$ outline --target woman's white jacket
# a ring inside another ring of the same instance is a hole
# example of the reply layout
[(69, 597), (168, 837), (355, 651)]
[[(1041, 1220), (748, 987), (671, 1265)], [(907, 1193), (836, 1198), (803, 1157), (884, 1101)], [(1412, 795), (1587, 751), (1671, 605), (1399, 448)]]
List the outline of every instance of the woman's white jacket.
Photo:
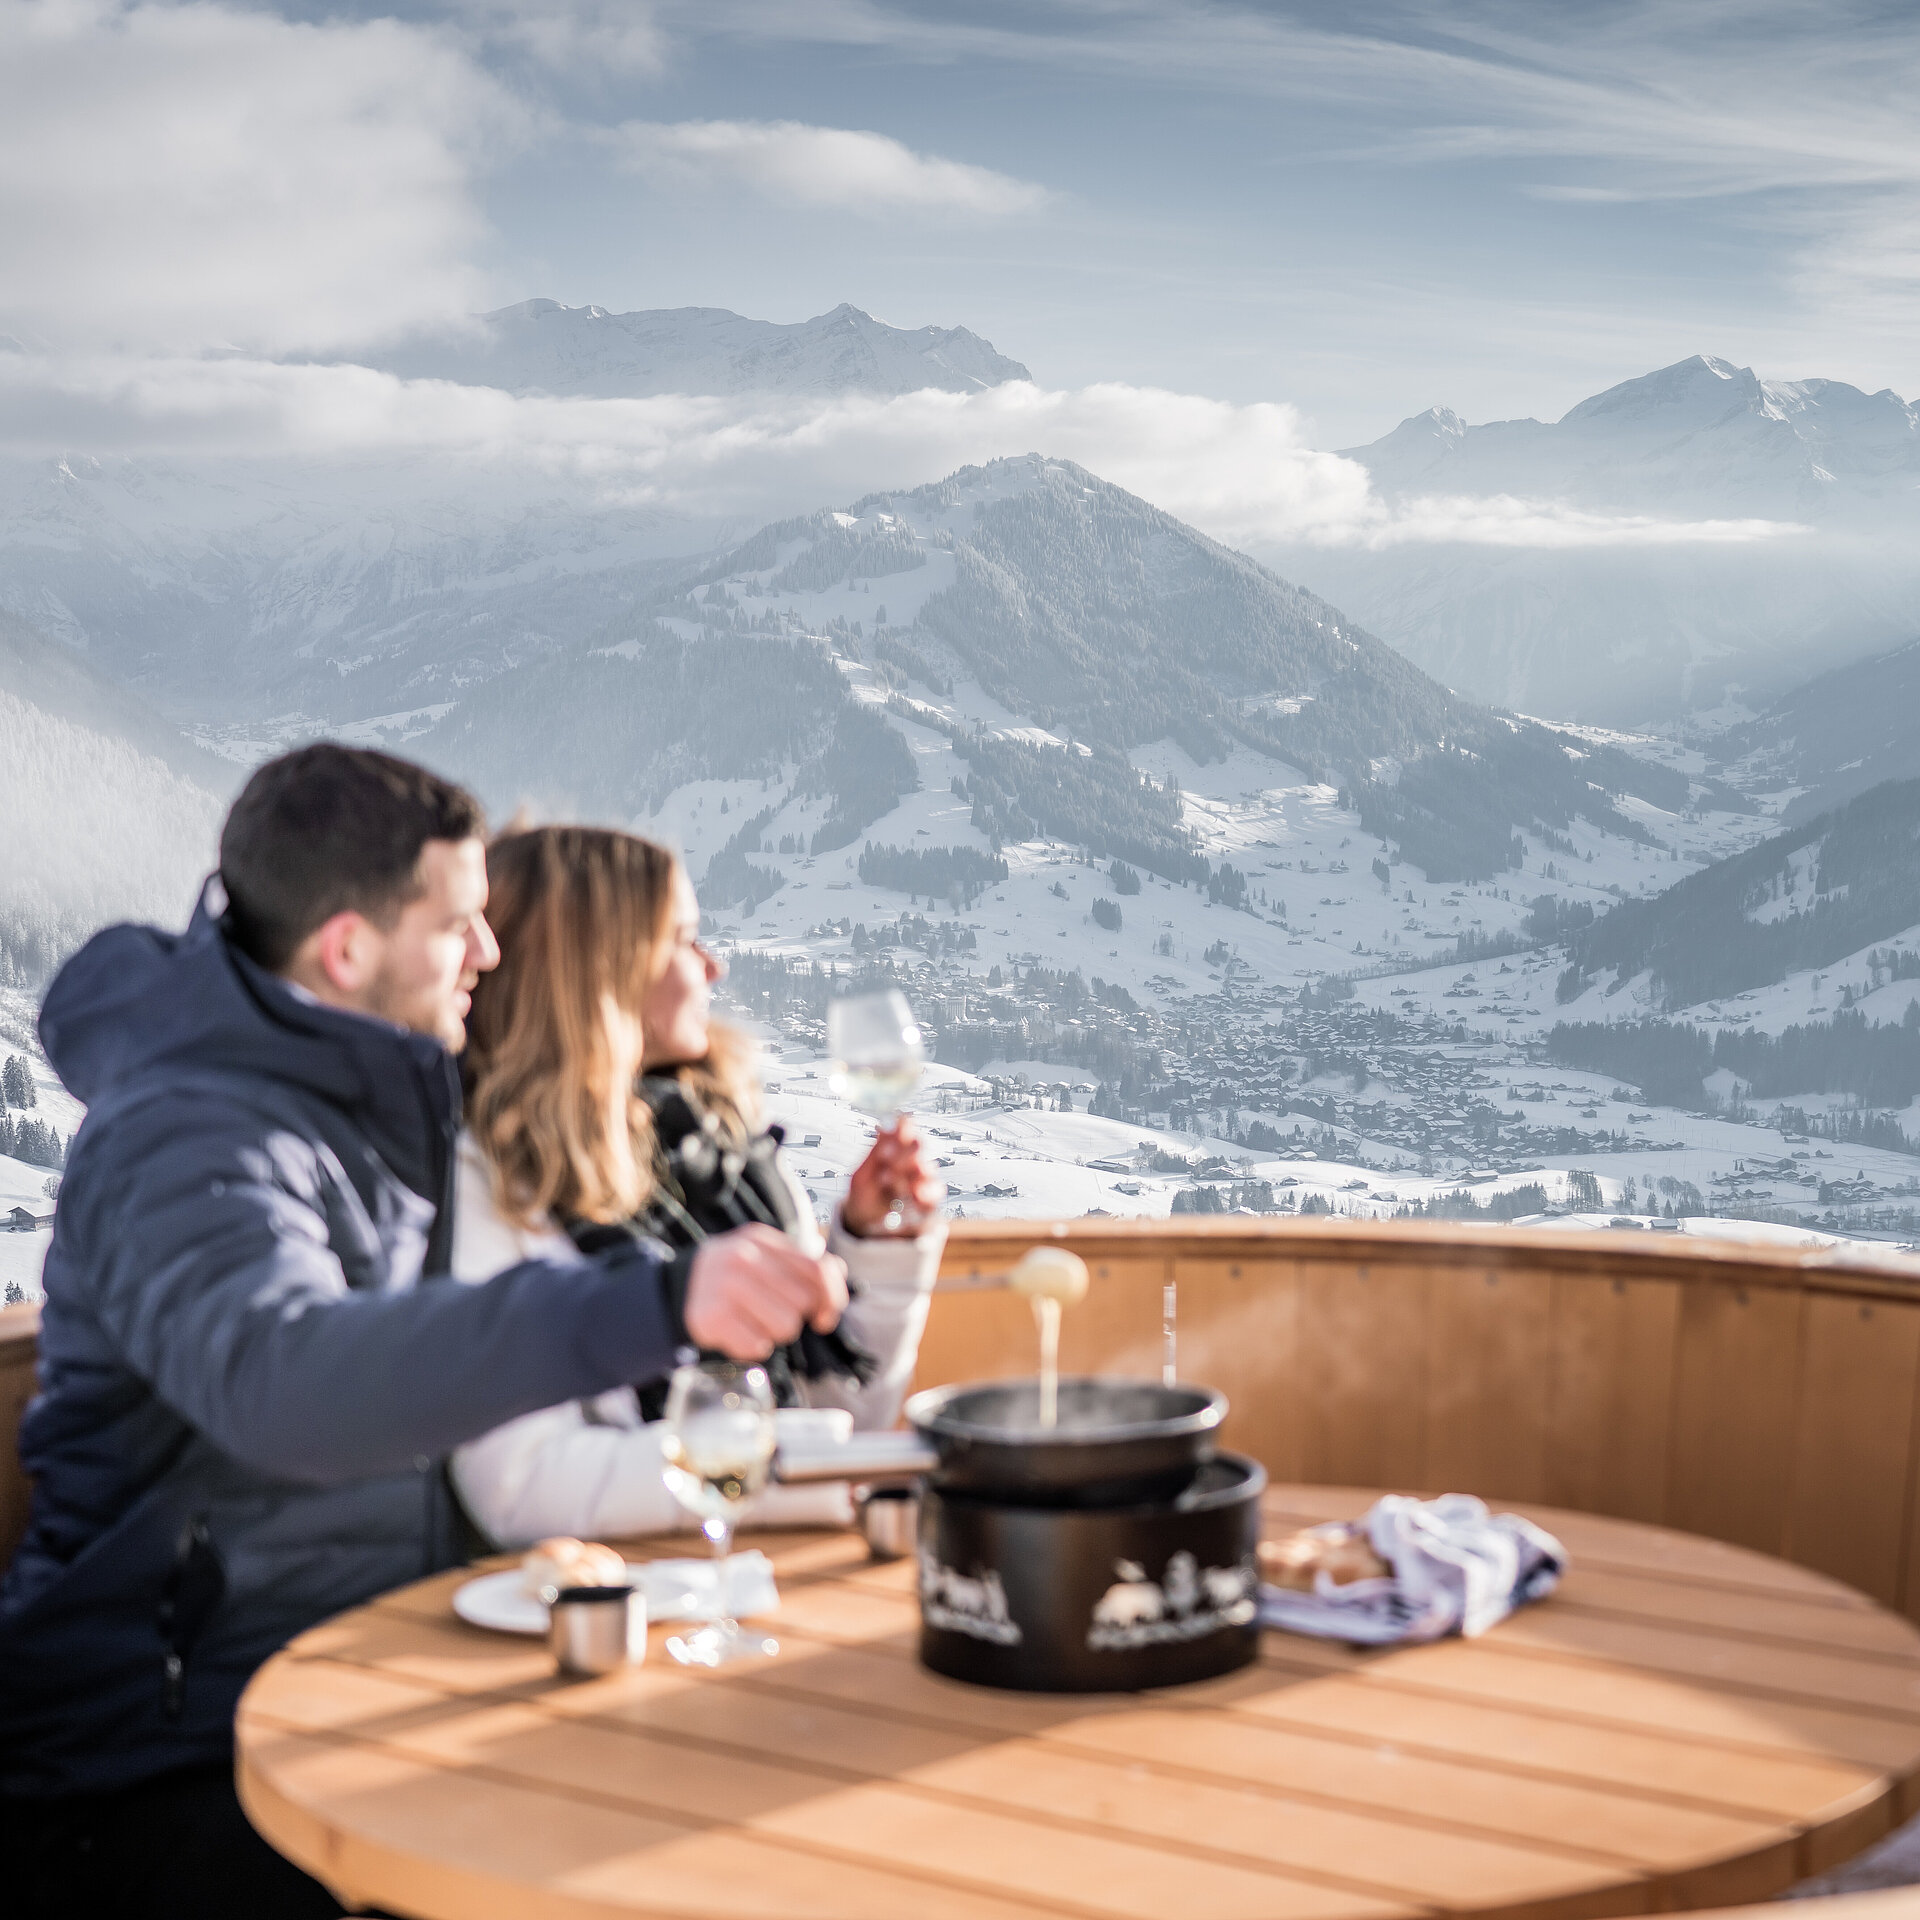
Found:
[[(469, 1515), (497, 1546), (509, 1550), (552, 1535), (600, 1538), (689, 1530), (696, 1526), (663, 1484), (659, 1425), (645, 1423), (631, 1387), (521, 1416), (460, 1447), (452, 1458), (453, 1481)], [(845, 1408), (859, 1429), (893, 1426), (913, 1373), (946, 1231), (941, 1221), (916, 1238), (857, 1238), (843, 1230), (837, 1208), (825, 1247), (846, 1261), (854, 1295), (844, 1325), (879, 1365), (872, 1382), (816, 1381), (805, 1386), (811, 1406)], [(477, 1282), (532, 1256), (572, 1263), (583, 1258), (557, 1225), (522, 1229), (501, 1212), (487, 1163), (470, 1135), (462, 1133), (458, 1151), (452, 1272), (459, 1281)], [(743, 1507), (743, 1523), (767, 1525), (844, 1525), (853, 1515), (844, 1485), (769, 1488)], [(796, 1207), (814, 1252), (821, 1250), (810, 1202), (795, 1185)]]

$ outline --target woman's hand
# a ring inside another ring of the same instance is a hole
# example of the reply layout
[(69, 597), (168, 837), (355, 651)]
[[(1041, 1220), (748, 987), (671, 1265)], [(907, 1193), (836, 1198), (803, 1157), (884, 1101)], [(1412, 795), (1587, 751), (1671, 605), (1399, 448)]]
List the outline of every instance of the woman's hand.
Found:
[[(872, 1149), (853, 1175), (840, 1215), (846, 1230), (857, 1237), (913, 1237), (920, 1229), (909, 1222), (916, 1213), (923, 1218), (936, 1212), (944, 1202), (946, 1189), (927, 1158), (926, 1147), (905, 1115), (892, 1127), (878, 1131)], [(909, 1217), (890, 1229), (886, 1220), (897, 1208)]]

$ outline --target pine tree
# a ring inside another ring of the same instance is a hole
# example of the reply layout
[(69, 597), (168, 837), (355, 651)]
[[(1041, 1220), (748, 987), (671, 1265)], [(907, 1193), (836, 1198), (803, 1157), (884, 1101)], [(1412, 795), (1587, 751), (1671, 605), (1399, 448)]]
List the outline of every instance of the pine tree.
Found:
[(31, 1109), (37, 1106), (37, 1093), (29, 1063), (19, 1054), (9, 1056), (0, 1072), (0, 1094), (9, 1108)]

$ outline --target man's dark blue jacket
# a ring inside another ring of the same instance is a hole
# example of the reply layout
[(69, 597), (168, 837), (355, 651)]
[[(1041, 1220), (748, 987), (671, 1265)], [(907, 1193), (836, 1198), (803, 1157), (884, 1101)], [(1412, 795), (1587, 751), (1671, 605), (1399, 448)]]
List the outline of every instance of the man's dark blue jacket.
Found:
[(462, 1532), (441, 1462), (453, 1446), (512, 1416), (663, 1373), (680, 1339), (657, 1253), (639, 1246), (582, 1268), (529, 1263), (474, 1286), (443, 1277), (459, 1091), (451, 1057), (433, 1040), (319, 1005), (238, 954), (203, 907), (184, 936), (122, 925), (97, 935), (60, 973), (46, 999), (40, 1029), (50, 1062), (89, 1111), (72, 1148), (45, 1268), (39, 1392), (22, 1425), (22, 1459), (35, 1484), (28, 1533), (0, 1588), (0, 1794), (35, 1797), (112, 1788), (229, 1754), (236, 1701), (251, 1672), (286, 1639), (335, 1611), (460, 1560)]

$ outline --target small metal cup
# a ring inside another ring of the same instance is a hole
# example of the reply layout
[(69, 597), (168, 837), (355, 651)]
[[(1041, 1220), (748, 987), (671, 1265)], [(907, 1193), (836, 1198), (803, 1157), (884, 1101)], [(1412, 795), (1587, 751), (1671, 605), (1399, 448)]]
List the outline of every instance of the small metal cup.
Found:
[(560, 1589), (550, 1606), (549, 1646), (562, 1673), (586, 1676), (604, 1674), (644, 1659), (647, 1640), (647, 1614), (644, 1592), (628, 1586), (591, 1586)]
[(917, 1548), (920, 1507), (917, 1491), (909, 1486), (875, 1488), (867, 1494), (862, 1505), (862, 1524), (872, 1560), (890, 1561), (911, 1555)]

